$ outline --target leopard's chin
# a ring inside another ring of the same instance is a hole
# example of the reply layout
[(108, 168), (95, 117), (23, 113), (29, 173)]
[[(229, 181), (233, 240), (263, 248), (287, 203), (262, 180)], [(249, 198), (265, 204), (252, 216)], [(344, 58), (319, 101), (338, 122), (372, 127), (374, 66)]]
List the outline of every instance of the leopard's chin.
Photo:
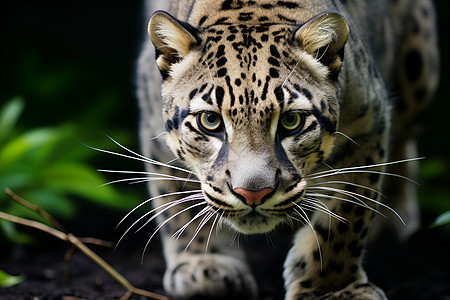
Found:
[(279, 217), (266, 216), (254, 211), (244, 215), (234, 216), (230, 218), (224, 218), (236, 231), (246, 234), (258, 234), (267, 233), (271, 231), (279, 224), (284, 220)]

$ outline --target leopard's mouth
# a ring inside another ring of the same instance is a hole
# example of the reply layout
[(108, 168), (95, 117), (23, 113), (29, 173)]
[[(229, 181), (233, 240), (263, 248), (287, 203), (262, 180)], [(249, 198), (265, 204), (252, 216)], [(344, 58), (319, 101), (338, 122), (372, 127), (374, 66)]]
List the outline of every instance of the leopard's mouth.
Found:
[(233, 193), (226, 198), (216, 197), (221, 195), (215, 195), (213, 191), (204, 190), (205, 199), (212, 209), (219, 212), (223, 221), (239, 232), (247, 234), (257, 234), (271, 232), (277, 225), (290, 221), (295, 221), (298, 214), (297, 210), (301, 210), (300, 205), (305, 192), (304, 186), (297, 183), (295, 187), (300, 187), (298, 190), (294, 189), (288, 194), (279, 193), (279, 189), (275, 189), (260, 205), (254, 205), (250, 206), (246, 204)]
[(225, 216), (225, 220), (236, 230), (243, 233), (250, 234), (266, 233), (272, 231), (277, 225), (283, 221), (283, 218), (276, 216), (263, 214), (255, 210), (253, 210), (247, 213), (233, 214), (234, 215)]

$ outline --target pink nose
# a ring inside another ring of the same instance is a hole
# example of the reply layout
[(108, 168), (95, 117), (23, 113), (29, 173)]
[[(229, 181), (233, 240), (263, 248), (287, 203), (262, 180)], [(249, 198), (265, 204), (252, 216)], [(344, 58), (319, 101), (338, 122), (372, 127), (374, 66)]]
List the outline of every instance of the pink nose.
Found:
[(251, 191), (241, 188), (237, 188), (233, 191), (240, 195), (244, 197), (246, 201), (246, 204), (250, 206), (256, 206), (261, 204), (262, 198), (273, 191), (273, 189), (271, 188), (266, 188), (256, 191)]

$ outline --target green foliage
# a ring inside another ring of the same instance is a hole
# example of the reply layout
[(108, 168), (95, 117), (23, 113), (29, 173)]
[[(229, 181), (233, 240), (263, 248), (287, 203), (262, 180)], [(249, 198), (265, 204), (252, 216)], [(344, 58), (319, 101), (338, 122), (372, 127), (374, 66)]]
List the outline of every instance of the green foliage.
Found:
[[(48, 127), (42, 127), (25, 130), (21, 130), (15, 127), (24, 108), (24, 100), (20, 98), (14, 98), (3, 106), (0, 111), (0, 209), (5, 212), (29, 218), (36, 218), (35, 214), (10, 200), (2, 191), (7, 187), (29, 201), (37, 204), (52, 215), (66, 219), (74, 218), (78, 214), (76, 201), (87, 201), (113, 209), (119, 209), (128, 210), (138, 203), (137, 197), (128, 195), (125, 197), (110, 185), (98, 187), (108, 181), (90, 165), (88, 160), (98, 153), (83, 145), (74, 138), (77, 134), (77, 126), (69, 123)], [(18, 242), (29, 242), (29, 239), (15, 231), (13, 226), (0, 222), (4, 235)]]
[(420, 185), (418, 189), (420, 204), (422, 212), (425, 216), (430, 216), (431, 220), (424, 220), (429, 224), (431, 221), (431, 226), (434, 227), (444, 225), (450, 223), (450, 197), (448, 187), (448, 182), (450, 182), (450, 165), (448, 159), (444, 157), (435, 156), (421, 161), (419, 171), (420, 181)]
[(7, 273), (1, 270), (0, 271), (0, 288), (6, 288), (11, 287), (20, 283), (24, 281), (25, 280), (25, 276), (21, 275), (17, 276), (10, 275)]
[(435, 221), (430, 225), (433, 227), (435, 227), (442, 226), (450, 224), (450, 210), (448, 211), (447, 211), (438, 216)]

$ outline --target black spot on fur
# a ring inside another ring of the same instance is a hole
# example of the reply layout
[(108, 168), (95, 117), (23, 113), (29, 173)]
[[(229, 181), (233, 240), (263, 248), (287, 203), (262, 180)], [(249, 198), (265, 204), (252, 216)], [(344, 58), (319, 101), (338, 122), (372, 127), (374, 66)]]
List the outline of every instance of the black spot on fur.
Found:
[(233, 34), (232, 34), (228, 36), (227, 39), (228, 41), (232, 41), (235, 40), (236, 36)]
[[(267, 77), (266, 75), (266, 80), (264, 85), (261, 97), (261, 100), (266, 100), (267, 96), (268, 88), (270, 79), (272, 78), (268, 75)], [(278, 72), (277, 73), (278, 75)]]
[(204, 268), (203, 275), (206, 279), (209, 279), (213, 276), (219, 273), (217, 269), (213, 267), (210, 267), (205, 269)]
[(208, 17), (208, 15), (207, 17), (206, 15), (202, 17), (199, 22), (199, 26), (200, 26), (205, 22)]
[(270, 64), (276, 67), (279, 67), (280, 65), (278, 61), (278, 60), (273, 57), (269, 57), (268, 61), (269, 63)]
[(321, 127), (323, 128), (330, 133), (334, 133), (336, 130), (336, 123), (331, 121), (330, 119), (326, 117), (315, 107), (314, 108), (312, 112), (318, 121)]
[(197, 94), (198, 90), (199, 89), (195, 89), (191, 91), (189, 95), (189, 100), (192, 100), (195, 95)]
[(254, 13), (250, 12), (248, 13), (240, 13), (238, 19), (240, 21), (247, 21), (252, 20), (252, 14)]
[(343, 213), (350, 213), (353, 209), (354, 205), (348, 202), (346, 202), (342, 204), (341, 207)]
[(334, 239), (334, 235), (333, 232), (324, 227), (320, 225), (315, 225), (314, 227), (317, 233), (325, 240), (330, 241)]
[(222, 68), (217, 71), (217, 76), (219, 77), (223, 77), (227, 74), (227, 70), (226, 68)]
[(303, 269), (301, 270), (305, 269), (306, 265), (306, 264), (305, 260), (302, 259), (300, 260), (299, 261), (295, 263), (294, 268), (297, 269)]
[(314, 250), (313, 253), (313, 258), (315, 261), (319, 261), (321, 257), (320, 251), (318, 250)]
[(275, 96), (278, 102), (280, 107), (280, 111), (282, 111), (284, 106), (284, 95), (283, 90), (281, 85), (279, 86), (277, 86), (274, 91)]
[(212, 104), (212, 100), (209, 93), (205, 93), (202, 97), (203, 100), (209, 104)]
[(332, 260), (328, 263), (328, 268), (329, 270), (337, 273), (341, 273), (343, 270), (343, 266), (342, 264), (338, 264), (336, 261)]
[(216, 53), (216, 58), (218, 58), (224, 55), (225, 55), (225, 47), (224, 45), (220, 45), (218, 48), (217, 52)]
[(280, 14), (277, 15), (280, 20), (285, 21), (289, 23), (296, 23), (296, 20), (292, 19)]
[(369, 176), (369, 179), (372, 184), (373, 184), (378, 182), (380, 178), (380, 174), (375, 173), (371, 173)]
[(228, 91), (230, 96), (230, 105), (231, 107), (234, 106), (235, 100), (235, 96), (233, 92), (233, 88), (231, 84), (231, 80), (229, 76), (226, 76), (225, 79), (228, 87)]
[(221, 57), (218, 61), (217, 59), (216, 66), (218, 67), (222, 67), (227, 61), (226, 57), (225, 56)]
[(348, 246), (350, 253), (353, 257), (359, 257), (361, 255), (362, 251), (362, 247), (363, 246), (359, 245), (358, 240), (353, 240)]
[(269, 71), (270, 76), (273, 78), (277, 78), (279, 77), (279, 73), (277, 69), (273, 68), (270, 68)]
[(361, 231), (364, 224), (364, 223), (362, 219), (359, 220), (353, 224), (353, 229), (355, 233), (359, 233)]
[(344, 242), (338, 242), (333, 245), (333, 250), (335, 253), (339, 253), (344, 247), (345, 246)]
[(271, 55), (277, 58), (280, 58), (281, 57), (278, 51), (276, 46), (275, 45), (271, 45), (270, 47), (270, 51)]
[(203, 84), (200, 89), (199, 92), (200, 93), (204, 91), (207, 86), (207, 84)]
[(363, 206), (357, 206), (355, 210), (355, 215), (360, 216), (364, 215), (364, 214), (366, 210)]
[(309, 280), (305, 280), (300, 282), (301, 286), (304, 288), (311, 288), (312, 286), (312, 281), (310, 278)]
[(287, 1), (278, 1), (277, 4), (277, 6), (286, 7), (284, 8), (294, 9), (299, 7), (300, 6), (296, 3)]
[(405, 58), (404, 65), (407, 78), (410, 82), (414, 82), (419, 79), (423, 71), (423, 62), (422, 57), (418, 50), (414, 49), (409, 52), (408, 53)]
[(307, 99), (311, 101), (312, 99), (312, 94), (308, 89), (304, 88), (303, 88), (299, 85), (298, 84), (294, 84), (294, 88), (300, 93), (304, 95)]
[(221, 108), (222, 103), (224, 98), (224, 90), (221, 86), (217, 86), (215, 90), (215, 95), (218, 107)]
[(361, 238), (365, 238), (367, 236), (369, 228), (367, 227), (363, 229), (361, 233)]
[(349, 225), (345, 223), (341, 222), (338, 225), (338, 231), (341, 235), (342, 234), (348, 231), (349, 227)]

